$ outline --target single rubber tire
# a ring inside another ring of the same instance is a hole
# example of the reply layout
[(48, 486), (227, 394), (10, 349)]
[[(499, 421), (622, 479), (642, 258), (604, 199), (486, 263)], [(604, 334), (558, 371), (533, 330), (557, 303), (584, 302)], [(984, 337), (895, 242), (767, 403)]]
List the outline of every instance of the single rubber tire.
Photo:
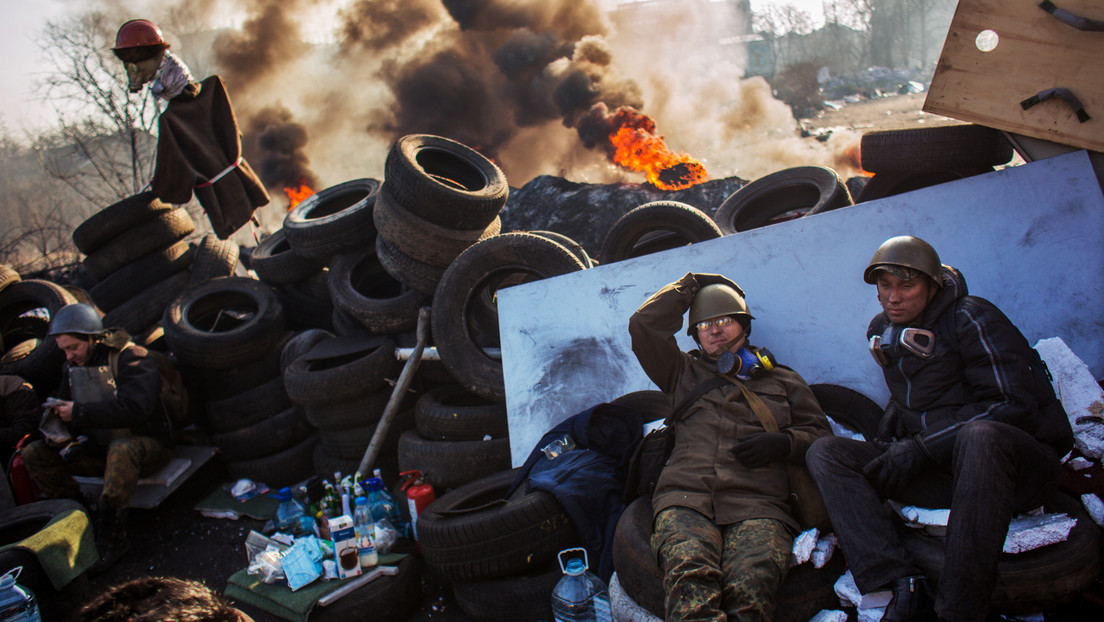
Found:
[(473, 619), (485, 622), (539, 622), (552, 620), (551, 595), (560, 579), (564, 576), (557, 562), (552, 562), (532, 571), (502, 578), (471, 582), (452, 582), (453, 593), (459, 607)]
[(332, 339), (337, 336), (332, 333), (323, 329), (313, 328), (296, 333), (286, 341), (280, 350), (278, 375), (282, 375), (283, 371), (291, 362), (310, 351), (317, 344), (327, 339)]
[(438, 441), (478, 441), (489, 435), (493, 438), (508, 438), (509, 432), (506, 408), (504, 404), (488, 400), (466, 390), (459, 383), (433, 388), (418, 398), (415, 407), (415, 420), (417, 431), (424, 439)]
[(228, 240), (220, 240), (215, 234), (211, 233), (204, 236), (197, 246), (195, 257), (190, 268), (192, 286), (220, 277), (228, 277), (233, 275), (238, 262), (240, 250), (237, 244)]
[(249, 389), (243, 389), (240, 393), (218, 400), (213, 400), (205, 402), (205, 410), (208, 426), (215, 435), (230, 433), (251, 426), (291, 408), (294, 404), (288, 396), (281, 377), (275, 376), (265, 383)]
[(10, 266), (6, 264), (0, 264), (0, 292), (9, 285), (20, 281), (21, 277), (19, 273)]
[(972, 124), (935, 127), (874, 131), (863, 134), (860, 145), (860, 159), (862, 168), (871, 173), (905, 173), (914, 174), (997, 166), (1009, 162), (1013, 156), (1013, 147), (1000, 131), (990, 127)]
[(499, 289), (584, 269), (583, 264), (563, 246), (540, 236), (523, 233), (508, 233), (487, 239), (474, 245), (458, 256), (442, 277), (433, 298), (432, 330), (441, 360), (449, 371), (467, 390), (494, 401), (505, 402), (505, 391), (501, 362), (486, 355), (482, 348), (500, 346), (496, 294)]
[[(1043, 611), (1074, 600), (1091, 585), (1100, 579), (1102, 568), (1101, 547), (1104, 536), (1082, 505), (1080, 501), (1060, 491), (1045, 507), (1045, 511), (1064, 513), (1078, 520), (1066, 540), (1036, 549), (1016, 554), (1003, 554), (998, 564), (998, 581), (990, 602), (994, 611), (1009, 614), (1019, 614)], [(944, 543), (940, 539), (926, 535), (918, 530), (901, 527), (901, 540), (930, 581), (937, 585), (942, 572)]]
[(864, 394), (844, 386), (821, 383), (809, 385), (825, 414), (835, 421), (851, 430), (862, 434), (865, 439), (872, 440), (876, 438), (880, 422), (885, 410)]
[(179, 360), (186, 365), (199, 368), (226, 369), (246, 364), (264, 356), (275, 348), (283, 336), (285, 326), (284, 311), (271, 286), (252, 279), (241, 277), (226, 277), (205, 282), (188, 289), (175, 299), (165, 310), (163, 321), (167, 341)]
[(283, 222), (283, 228), (288, 242), (296, 253), (306, 257), (325, 261), (336, 255), (355, 251), (372, 242), (377, 235), (372, 215), (375, 197), (380, 185), (380, 181), (365, 178), (348, 181), (322, 190), (302, 201), (288, 213)]
[(395, 345), (393, 340), (383, 335), (362, 339), (337, 339), (327, 340), (314, 347), (309, 353), (294, 360), (284, 371), (283, 376), (288, 394), (294, 402), (308, 408), (316, 408), (339, 404), (365, 396), (383, 386), (385, 378), (395, 374), (399, 364), (394, 355)]
[(332, 261), (328, 276), (329, 292), (335, 306), (342, 309), (370, 332), (377, 334), (392, 334), (414, 329), (417, 324), (419, 309), (432, 301), (430, 296), (404, 286), (387, 272), (380, 263), (373, 248), (358, 253), (338, 256)]
[(148, 288), (189, 267), (195, 256), (195, 248), (184, 240), (166, 248), (158, 250), (120, 268), (92, 286), (88, 294), (101, 310), (109, 312), (137, 296)]
[(428, 221), (447, 228), (466, 230), (484, 229), (493, 221), (507, 201), (509, 187), (505, 176), (497, 166), (483, 155), (460, 143), (438, 136), (423, 134), (412, 134), (401, 137), (393, 144), (385, 160), (385, 178), (391, 185), (392, 195), (404, 208)]
[(389, 386), (385, 385), (383, 387), (358, 396), (343, 400), (339, 403), (313, 406), (305, 408), (306, 415), (310, 423), (319, 430), (340, 432), (351, 429), (378, 424), (393, 392)]
[(449, 489), (458, 487), (478, 479), (510, 468), (510, 450), (508, 437), (469, 441), (443, 441), (423, 439), (416, 429), (405, 432), (399, 439), (398, 444), (399, 471), (403, 472), (413, 470), (421, 470), (425, 482), (435, 487)]
[(249, 460), (235, 461), (227, 461), (225, 465), (228, 478), (233, 480), (246, 478), (264, 482), (270, 486), (278, 488), (292, 485), (309, 477), (314, 473), (313, 450), (319, 441), (317, 432), (305, 438), (294, 446), (273, 454)]
[(727, 198), (717, 210), (714, 219), (725, 235), (741, 232), (814, 213), (819, 213), (854, 204), (846, 185), (832, 168), (812, 166), (802, 166), (785, 169), (762, 177), (742, 187)]
[(89, 217), (74, 229), (72, 236), (74, 244), (81, 253), (88, 255), (95, 251), (114, 238), (128, 230), (153, 219), (164, 212), (172, 210), (172, 206), (159, 200), (152, 191), (146, 191), (123, 199), (102, 209)]
[(376, 242), (376, 255), (382, 267), (394, 278), (413, 290), (432, 296), (445, 272), (446, 268), (430, 265), (410, 257), (399, 251), (396, 247), (383, 237), (377, 237)]
[(295, 405), (283, 411), (271, 415), (247, 426), (236, 430), (212, 435), (212, 443), (218, 447), (224, 459), (235, 462), (254, 459), (282, 451), (293, 446), (312, 433), (313, 428), (306, 420), (300, 408)]
[(509, 498), (505, 497), (516, 475), (515, 470), (506, 470), (474, 481), (442, 495), (424, 509), (418, 518), (417, 529), (426, 564), (430, 571), (451, 582), (488, 580), (512, 575), (541, 568), (563, 549), (578, 545), (579, 537), (567, 514), (551, 494), (541, 491), (526, 492), (521, 486)]
[(544, 237), (560, 244), (569, 250), (572, 254), (576, 256), (586, 269), (589, 269), (599, 265), (597, 261), (590, 257), (581, 244), (568, 236), (557, 232), (544, 230), (527, 231), (534, 235)]
[(663, 232), (669, 232), (677, 235), (681, 246), (718, 238), (723, 236), (722, 231), (706, 213), (690, 205), (673, 201), (654, 201), (639, 206), (629, 211), (616, 221), (604, 238), (599, 258), (603, 265), (635, 257), (642, 256), (636, 251), (639, 242), (647, 235)]
[(319, 261), (300, 255), (293, 250), (282, 228), (263, 239), (253, 250), (250, 257), (250, 268), (255, 271), (259, 279), (272, 285), (283, 285), (304, 280), (320, 272), (324, 266)]
[(870, 178), (856, 199), (856, 203), (861, 203), (901, 194), (994, 171), (991, 166), (979, 168), (915, 173), (907, 172), (879, 173)]
[(82, 263), (89, 276), (99, 282), (123, 266), (157, 250), (165, 248), (185, 238), (195, 230), (194, 222), (186, 209), (179, 208), (159, 213), (153, 219), (135, 226), (117, 236), (87, 256)]
[[(76, 302), (75, 298), (64, 288), (49, 281), (37, 279), (26, 279), (12, 284), (0, 291), (0, 333), (6, 334), (11, 327), (18, 325), (20, 316), (25, 312), (45, 307), (51, 318), (65, 305)], [(36, 337), (34, 346), (25, 355), (0, 365), (0, 373), (20, 376), (27, 380), (40, 391), (48, 391), (58, 380), (65, 357), (52, 338), (48, 338), (44, 332)], [(3, 347), (14, 349), (19, 343)]]
[(102, 319), (105, 327), (121, 327), (132, 335), (139, 334), (162, 318), (167, 306), (189, 286), (190, 276), (186, 270), (173, 274), (105, 314)]

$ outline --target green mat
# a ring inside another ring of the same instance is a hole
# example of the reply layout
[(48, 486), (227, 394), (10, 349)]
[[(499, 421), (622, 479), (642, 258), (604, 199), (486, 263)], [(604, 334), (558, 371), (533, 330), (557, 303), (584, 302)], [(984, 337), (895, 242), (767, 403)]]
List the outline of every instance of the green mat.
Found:
[(205, 498), (194, 506), (195, 510), (199, 511), (206, 516), (216, 517), (233, 518), (232, 514), (263, 520), (271, 519), (275, 513), (279, 501), (268, 493), (263, 494), (243, 502), (236, 501), (231, 494), (220, 486)]
[[(284, 619), (294, 622), (307, 622), (310, 613), (320, 599), (359, 577), (339, 580), (335, 579), (327, 581), (317, 580), (293, 592), (284, 582), (269, 584), (263, 582), (260, 575), (251, 575), (244, 568), (230, 576), (224, 594), (237, 602), (248, 604)], [(404, 553), (388, 553), (379, 556), (379, 566), (396, 565), (408, 555)], [(386, 576), (375, 580), (384, 580)]]
[(0, 551), (16, 548), (27, 550), (35, 555), (52, 585), (57, 591), (62, 589), (96, 562), (99, 558), (94, 542), (94, 533), (87, 514), (81, 509), (72, 509), (58, 513), (41, 529), (34, 534), (18, 542), (0, 546)]

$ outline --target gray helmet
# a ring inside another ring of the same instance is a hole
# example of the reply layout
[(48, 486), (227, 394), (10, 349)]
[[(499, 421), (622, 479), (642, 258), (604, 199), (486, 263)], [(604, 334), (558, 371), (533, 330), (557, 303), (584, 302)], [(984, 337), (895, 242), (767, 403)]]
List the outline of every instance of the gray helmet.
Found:
[(911, 236), (897, 236), (887, 240), (877, 249), (863, 275), (864, 281), (869, 284), (876, 284), (878, 270), (885, 270), (900, 280), (910, 280), (920, 273), (927, 275), (938, 287), (941, 283), (941, 262), (935, 249), (924, 240)]
[(104, 327), (98, 312), (90, 305), (83, 303), (71, 303), (58, 310), (51, 321), (47, 335), (54, 336), (65, 334), (80, 334), (94, 336), (103, 335)]
[(750, 330), (750, 320), (754, 318), (749, 311), (742, 292), (727, 285), (718, 283), (703, 286), (697, 293), (690, 306), (689, 313), (687, 334), (696, 338), (695, 325), (699, 322), (712, 318), (729, 315), (734, 317), (744, 326), (746, 330)]

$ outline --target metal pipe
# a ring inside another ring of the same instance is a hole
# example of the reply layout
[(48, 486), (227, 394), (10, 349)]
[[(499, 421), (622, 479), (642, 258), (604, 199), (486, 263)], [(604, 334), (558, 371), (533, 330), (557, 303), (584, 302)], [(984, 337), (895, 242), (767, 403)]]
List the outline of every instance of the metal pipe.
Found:
[(377, 458), (389, 428), (398, 412), (399, 407), (420, 363), (428, 337), (428, 330), (431, 311), (429, 307), (422, 307), (419, 312), (416, 334), (417, 343), (406, 363), (394, 387), (389, 401), (376, 428), (371, 441), (364, 454), (358, 467), (358, 471), (362, 474), (370, 473), (371, 467)]
[[(436, 347), (427, 347), (423, 349), (422, 360), (433, 361), (441, 361), (440, 356)], [(408, 360), (412, 355), (416, 348), (396, 348), (395, 355), (398, 360)], [(495, 360), (501, 360), (501, 348), (483, 348), (482, 351), (488, 357)]]

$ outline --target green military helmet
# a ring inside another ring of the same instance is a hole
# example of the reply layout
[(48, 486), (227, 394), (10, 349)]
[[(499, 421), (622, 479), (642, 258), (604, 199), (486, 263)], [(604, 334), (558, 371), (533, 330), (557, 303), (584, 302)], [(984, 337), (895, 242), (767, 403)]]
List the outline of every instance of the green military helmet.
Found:
[(927, 275), (938, 287), (941, 283), (941, 262), (935, 249), (925, 241), (913, 236), (898, 236), (886, 240), (875, 252), (863, 275), (864, 281), (869, 284), (876, 284), (878, 270), (885, 270), (900, 280), (910, 280), (920, 273)]
[(725, 284), (716, 283), (702, 287), (695, 296), (690, 306), (689, 313), (687, 334), (696, 338), (695, 325), (702, 321), (721, 316), (733, 316), (743, 325), (746, 331), (750, 329), (750, 320), (755, 318), (749, 311), (745, 300), (741, 292)]
[(58, 310), (51, 321), (48, 331), (48, 336), (55, 336), (63, 334), (80, 334), (94, 336), (103, 335), (104, 329), (101, 318), (95, 308), (85, 303), (73, 303), (64, 306)]

